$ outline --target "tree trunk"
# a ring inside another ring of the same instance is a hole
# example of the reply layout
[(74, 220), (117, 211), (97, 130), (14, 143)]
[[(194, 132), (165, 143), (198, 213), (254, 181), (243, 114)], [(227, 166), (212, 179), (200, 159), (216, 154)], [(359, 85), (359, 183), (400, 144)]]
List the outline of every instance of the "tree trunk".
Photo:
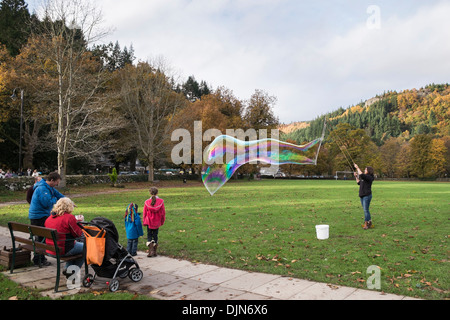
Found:
[(24, 173), (28, 168), (33, 169), (34, 169), (33, 165), (34, 153), (35, 147), (29, 144), (23, 148), (24, 153), (23, 158), (23, 168), (22, 166)]
[(30, 123), (26, 122), (25, 121), (24, 142), (24, 146), (23, 169), (25, 170), (29, 168), (34, 169), (33, 162), (34, 157), (34, 153), (38, 145), (38, 136), (40, 131), (41, 125), (38, 120), (34, 120), (33, 129), (30, 128)]
[(148, 179), (149, 182), (153, 182), (154, 180), (154, 162), (153, 157), (151, 154), (148, 158), (148, 168), (149, 172)]
[(136, 171), (136, 167), (137, 155), (138, 157), (137, 152), (137, 151), (135, 148), (130, 154), (130, 171)]
[(59, 187), (63, 188), (66, 187), (66, 168), (65, 163), (67, 162), (63, 153), (58, 153), (58, 173), (60, 174), (61, 178), (61, 180), (59, 184)]

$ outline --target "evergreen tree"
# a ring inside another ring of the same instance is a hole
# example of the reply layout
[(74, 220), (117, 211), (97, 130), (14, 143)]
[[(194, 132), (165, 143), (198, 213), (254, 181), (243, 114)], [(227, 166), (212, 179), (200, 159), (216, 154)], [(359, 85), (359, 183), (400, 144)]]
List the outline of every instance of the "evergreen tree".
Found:
[(193, 75), (188, 77), (187, 81), (181, 86), (181, 90), (185, 96), (189, 101), (194, 102), (197, 100), (201, 99), (201, 97), (207, 95), (211, 93), (210, 89), (205, 81), (201, 81), (200, 85)]
[(12, 56), (19, 54), (21, 48), (27, 41), (30, 31), (30, 14), (28, 10), (28, 6), (24, 0), (4, 0), (0, 2), (0, 43), (5, 45)]
[(135, 59), (133, 46), (131, 45), (129, 50), (126, 45), (122, 51), (121, 48), (117, 40), (115, 44), (111, 42), (108, 44), (98, 45), (94, 46), (93, 50), (93, 54), (101, 60), (105, 68), (110, 71), (115, 71), (124, 68), (128, 64), (132, 64)]
[(189, 101), (194, 102), (200, 98), (200, 87), (198, 82), (196, 81), (194, 76), (189, 76), (187, 80), (182, 86), (182, 91), (186, 97)]
[(128, 64), (132, 64), (135, 59), (134, 53), (134, 49), (132, 44), (131, 44), (129, 49), (125, 46), (120, 56), (119, 64), (121, 68)]
[(200, 96), (207, 95), (211, 93), (211, 91), (206, 82), (202, 80), (200, 84), (199, 91), (200, 89)]

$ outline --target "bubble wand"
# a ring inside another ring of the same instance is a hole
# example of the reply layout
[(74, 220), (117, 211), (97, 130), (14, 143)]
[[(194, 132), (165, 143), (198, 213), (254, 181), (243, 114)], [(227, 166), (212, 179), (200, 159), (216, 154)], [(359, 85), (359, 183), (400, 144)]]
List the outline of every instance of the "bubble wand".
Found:
[[(345, 158), (350, 167), (352, 171), (353, 172), (354, 172), (353, 167), (355, 166), (351, 165), (355, 163), (352, 158), (350, 154), (347, 149), (346, 149), (344, 144), (340, 138), (339, 133), (338, 135), (335, 131), (335, 135), (337, 139), (339, 142), (338, 144), (337, 141), (335, 141)], [(331, 132), (329, 128), (330, 134)], [(345, 153), (344, 150), (345, 149)], [(351, 160), (351, 162), (349, 161)], [(349, 159), (350, 157), (350, 160)]]

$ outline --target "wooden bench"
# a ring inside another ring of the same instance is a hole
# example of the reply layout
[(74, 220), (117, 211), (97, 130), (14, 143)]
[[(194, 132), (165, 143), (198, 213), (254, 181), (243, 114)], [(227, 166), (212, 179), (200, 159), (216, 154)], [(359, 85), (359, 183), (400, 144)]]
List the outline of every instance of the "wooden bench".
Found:
[[(58, 292), (60, 277), (60, 265), (61, 261), (65, 262), (82, 258), (84, 258), (83, 254), (68, 256), (62, 256), (59, 251), (57, 244), (58, 235), (57, 230), (31, 225), (14, 222), (8, 222), (8, 226), (10, 231), (12, 242), (12, 248), (13, 252), (10, 273), (13, 273), (15, 260), (16, 243), (22, 243), (21, 248), (33, 252), (35, 255), (38, 254), (49, 256), (57, 259), (57, 273), (55, 287), (55, 292)], [(35, 237), (41, 237), (48, 238), (53, 240), (53, 245), (49, 245), (44, 242), (35, 241)], [(22, 232), (27, 234), (27, 237), (18, 236), (13, 232)], [(46, 250), (57, 253), (55, 255), (47, 254)], [(85, 263), (86, 272), (87, 274), (87, 266)], [(40, 263), (39, 267), (41, 267)]]

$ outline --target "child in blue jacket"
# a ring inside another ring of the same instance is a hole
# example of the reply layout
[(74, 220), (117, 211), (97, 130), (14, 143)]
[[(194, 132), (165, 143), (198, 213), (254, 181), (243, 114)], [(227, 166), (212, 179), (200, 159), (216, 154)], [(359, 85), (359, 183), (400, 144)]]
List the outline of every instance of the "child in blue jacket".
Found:
[(138, 212), (138, 208), (137, 204), (130, 203), (127, 208), (124, 218), (125, 218), (125, 225), (128, 242), (127, 240), (127, 251), (133, 256), (137, 256), (138, 238), (143, 235), (143, 229), (140, 216)]

